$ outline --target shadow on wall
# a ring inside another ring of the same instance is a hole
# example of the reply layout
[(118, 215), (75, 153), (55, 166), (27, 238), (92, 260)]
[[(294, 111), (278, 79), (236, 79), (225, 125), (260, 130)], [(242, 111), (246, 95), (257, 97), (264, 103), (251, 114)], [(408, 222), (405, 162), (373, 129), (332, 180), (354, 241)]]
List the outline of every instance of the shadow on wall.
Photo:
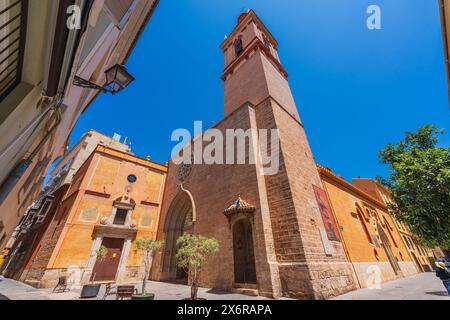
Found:
[(448, 294), (444, 291), (436, 291), (432, 292), (427, 292), (425, 293), (429, 295), (442, 296), (448, 296)]

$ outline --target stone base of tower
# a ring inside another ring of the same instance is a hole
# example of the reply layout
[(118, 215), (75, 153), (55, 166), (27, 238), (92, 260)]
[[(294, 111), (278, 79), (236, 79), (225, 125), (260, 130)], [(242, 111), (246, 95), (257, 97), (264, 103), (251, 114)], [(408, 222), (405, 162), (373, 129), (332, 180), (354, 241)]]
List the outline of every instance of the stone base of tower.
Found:
[(279, 266), (279, 270), (283, 296), (299, 299), (314, 299), (318, 300), (327, 299), (337, 296), (356, 289), (353, 273), (350, 264), (346, 262), (338, 263), (333, 262), (331, 263), (323, 262), (325, 263), (286, 263)]

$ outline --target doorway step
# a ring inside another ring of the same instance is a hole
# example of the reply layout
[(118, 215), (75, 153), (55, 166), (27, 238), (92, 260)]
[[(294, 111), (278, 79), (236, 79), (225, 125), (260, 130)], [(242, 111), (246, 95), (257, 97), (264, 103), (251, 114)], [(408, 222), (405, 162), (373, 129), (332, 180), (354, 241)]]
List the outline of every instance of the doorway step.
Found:
[(256, 297), (257, 296), (259, 296), (259, 292), (256, 284), (235, 284), (231, 291), (234, 293), (239, 294)]

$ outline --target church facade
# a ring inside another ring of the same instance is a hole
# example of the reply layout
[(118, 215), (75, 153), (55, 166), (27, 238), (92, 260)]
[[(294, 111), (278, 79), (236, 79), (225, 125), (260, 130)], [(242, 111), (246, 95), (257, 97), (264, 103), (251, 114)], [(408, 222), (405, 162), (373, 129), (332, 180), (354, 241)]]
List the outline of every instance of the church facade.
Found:
[[(325, 217), (321, 214), (315, 191), (324, 189), (295, 103), (287, 79), (287, 73), (280, 62), (277, 51), (277, 41), (254, 12), (250, 11), (239, 17), (236, 27), (221, 45), (225, 60), (225, 66), (222, 78), (224, 85), (224, 119), (213, 128), (224, 133), (228, 129), (278, 130), (280, 144), (271, 152), (279, 152), (279, 169), (276, 174), (263, 175), (260, 164), (212, 164), (177, 165), (170, 161), (157, 238), (165, 240), (165, 247), (162, 253), (155, 256), (151, 279), (165, 281), (183, 280), (185, 274), (176, 266), (176, 239), (185, 232), (192, 232), (217, 239), (220, 244), (220, 251), (208, 263), (202, 273), (201, 286), (249, 292), (270, 297), (286, 296), (303, 299), (324, 299), (355, 289), (356, 285), (350, 264), (347, 260), (331, 216)], [(250, 157), (261, 158), (261, 154), (247, 154), (246, 160)], [(260, 153), (259, 149), (252, 152)]]
[[(54, 287), (61, 277), (68, 277), (73, 284), (102, 283), (132, 283), (141, 279), (143, 272), (141, 255), (135, 249), (135, 240), (145, 238), (164, 240), (164, 250), (154, 256), (150, 280), (188, 283), (186, 273), (176, 265), (177, 239), (185, 232), (217, 239), (221, 248), (206, 264), (201, 275), (200, 286), (269, 297), (288, 297), (300, 299), (326, 299), (360, 288), (391, 280), (421, 272), (426, 261), (432, 261), (431, 249), (422, 257), (413, 249), (409, 239), (414, 236), (402, 229), (388, 210), (390, 192), (370, 179), (356, 179), (349, 183), (328, 168), (317, 166), (287, 80), (288, 76), (278, 57), (277, 41), (254, 12), (250, 11), (239, 16), (237, 25), (221, 45), (224, 55), (224, 119), (211, 128), (223, 137), (230, 131), (251, 132), (243, 138), (235, 136), (232, 146), (207, 138), (209, 130), (193, 138), (194, 150), (196, 142), (204, 151), (213, 145), (215, 157), (226, 155), (227, 160), (217, 163), (197, 162), (198, 153), (188, 155), (190, 161), (180, 163), (175, 157), (165, 166), (136, 156), (124, 145), (103, 136), (94, 137), (95, 144), (87, 148), (83, 138), (60, 163), (77, 163), (73, 179), (62, 179), (63, 188), (51, 195), (52, 207), (45, 206), (47, 197), (29, 218), (43, 221), (32, 225), (17, 242), (20, 249), (10, 264), (19, 259), (20, 268), (11, 268), (10, 276), (38, 287)], [(261, 143), (262, 132), (270, 132), (272, 137), (254, 149), (255, 136)], [(109, 250), (105, 259), (97, 259), (96, 253), (102, 245)], [(260, 160), (269, 158), (278, 163), (267, 172), (267, 163)], [(242, 145), (245, 150), (244, 158), (239, 159), (239, 149)], [(82, 157), (72, 158), (80, 149), (85, 151)]]

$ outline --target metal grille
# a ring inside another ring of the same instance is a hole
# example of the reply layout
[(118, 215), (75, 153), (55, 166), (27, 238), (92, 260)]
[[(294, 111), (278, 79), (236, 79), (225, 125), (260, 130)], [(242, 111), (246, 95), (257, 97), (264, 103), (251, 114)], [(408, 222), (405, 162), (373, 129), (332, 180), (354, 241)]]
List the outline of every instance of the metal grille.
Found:
[(0, 0), (0, 102), (10, 93), (21, 80), (21, 75), (22, 71), (26, 33), (28, 0)]

